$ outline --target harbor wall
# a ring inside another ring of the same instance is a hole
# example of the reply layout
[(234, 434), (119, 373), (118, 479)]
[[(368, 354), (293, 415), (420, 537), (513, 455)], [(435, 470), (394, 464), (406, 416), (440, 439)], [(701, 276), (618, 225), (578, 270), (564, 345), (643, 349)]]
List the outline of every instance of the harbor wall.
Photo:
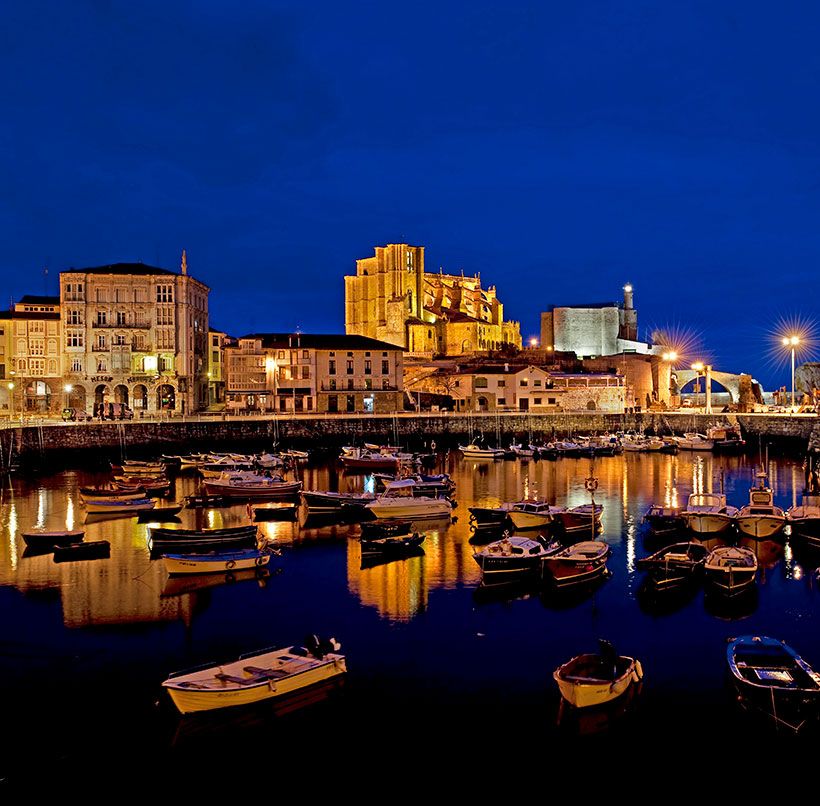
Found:
[(340, 445), (368, 442), (393, 443), (397, 441), (410, 449), (420, 449), (435, 441), (437, 449), (453, 448), (482, 433), (489, 444), (495, 444), (499, 436), (503, 446), (513, 440), (564, 438), (576, 435), (629, 430), (662, 435), (681, 434), (691, 431), (705, 432), (710, 426), (738, 422), (751, 451), (767, 445), (775, 450), (802, 455), (810, 444), (820, 446), (820, 418), (812, 415), (748, 415), (661, 413), (615, 414), (591, 413), (532, 414), (518, 413), (460, 415), (453, 413), (378, 415), (310, 415), (270, 418), (248, 417), (101, 423), (63, 423), (11, 426), (0, 430), (0, 465), (6, 467), (11, 462), (72, 466), (123, 458), (233, 449), (240, 451), (270, 450), (275, 446), (337, 451)]

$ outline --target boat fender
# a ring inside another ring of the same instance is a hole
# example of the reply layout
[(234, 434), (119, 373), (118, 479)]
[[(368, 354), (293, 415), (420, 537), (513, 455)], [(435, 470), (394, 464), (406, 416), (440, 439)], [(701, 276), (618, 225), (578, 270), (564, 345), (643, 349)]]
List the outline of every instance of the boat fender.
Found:
[(639, 660), (636, 660), (635, 665), (633, 672), (633, 681), (637, 683), (643, 679), (643, 671), (641, 663)]
[(236, 565), (236, 562), (233, 560), (228, 560), (225, 565), (226, 569), (231, 570), (229, 569), (233, 569)]
[(260, 566), (264, 565), (264, 562), (265, 558), (263, 557), (257, 557), (255, 561), (256, 566)]

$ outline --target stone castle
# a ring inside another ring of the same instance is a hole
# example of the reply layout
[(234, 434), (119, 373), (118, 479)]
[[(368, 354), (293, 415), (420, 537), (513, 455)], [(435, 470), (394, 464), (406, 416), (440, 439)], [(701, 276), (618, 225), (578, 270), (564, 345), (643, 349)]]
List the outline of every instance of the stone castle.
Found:
[(355, 275), (345, 277), (346, 332), (388, 342), (405, 348), (410, 355), (431, 357), (441, 355), (453, 356), (487, 352), (507, 346), (521, 347), (520, 324), (504, 320), (502, 303), (497, 299), (495, 286), (483, 289), (479, 275), (472, 276), (425, 273), (424, 248), (405, 244), (389, 244), (383, 247), (376, 247), (374, 256), (358, 260)]

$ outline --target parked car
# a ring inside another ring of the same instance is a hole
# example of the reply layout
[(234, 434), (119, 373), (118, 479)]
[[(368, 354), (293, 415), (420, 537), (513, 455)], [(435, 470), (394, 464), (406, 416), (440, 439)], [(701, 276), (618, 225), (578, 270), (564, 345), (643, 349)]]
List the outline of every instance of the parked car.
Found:
[(62, 410), (62, 419), (65, 421), (88, 421), (94, 418), (84, 410), (76, 407), (67, 407)]

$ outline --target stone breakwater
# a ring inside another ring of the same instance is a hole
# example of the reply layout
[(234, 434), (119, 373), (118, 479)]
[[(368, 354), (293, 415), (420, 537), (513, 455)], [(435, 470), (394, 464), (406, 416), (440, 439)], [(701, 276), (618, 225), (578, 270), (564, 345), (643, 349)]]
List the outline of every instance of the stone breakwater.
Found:
[(421, 449), (434, 440), (438, 450), (454, 447), (481, 433), (491, 445), (500, 436), (502, 446), (532, 436), (537, 440), (625, 430), (668, 435), (704, 430), (716, 424), (739, 423), (751, 451), (763, 445), (801, 456), (810, 444), (820, 446), (820, 419), (816, 416), (647, 413), (621, 415), (589, 412), (585, 413), (535, 414), (519, 413), (459, 415), (455, 414), (341, 415), (319, 416), (207, 418), (183, 420), (10, 426), (0, 430), (0, 464), (72, 466), (106, 462), (113, 459), (220, 450), (252, 451), (271, 450), (274, 446), (337, 450), (342, 444), (399, 443), (412, 449)]

